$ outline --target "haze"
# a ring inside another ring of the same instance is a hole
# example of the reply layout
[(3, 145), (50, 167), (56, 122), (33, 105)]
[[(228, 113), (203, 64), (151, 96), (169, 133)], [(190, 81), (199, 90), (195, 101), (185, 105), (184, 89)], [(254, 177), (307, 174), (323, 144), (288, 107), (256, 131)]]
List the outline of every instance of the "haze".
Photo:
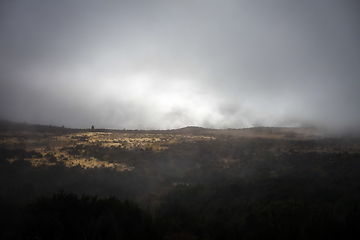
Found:
[(357, 1), (315, 0), (289, 1), (282, 0), (194, 1), (88, 1), (2, 0), (0, 6), (0, 118), (15, 121), (81, 128), (87, 128), (94, 124), (97, 128), (142, 129), (168, 129), (193, 125), (215, 128), (237, 128), (257, 126), (326, 126), (330, 128), (357, 128), (360, 124), (360, 57), (359, 8)]

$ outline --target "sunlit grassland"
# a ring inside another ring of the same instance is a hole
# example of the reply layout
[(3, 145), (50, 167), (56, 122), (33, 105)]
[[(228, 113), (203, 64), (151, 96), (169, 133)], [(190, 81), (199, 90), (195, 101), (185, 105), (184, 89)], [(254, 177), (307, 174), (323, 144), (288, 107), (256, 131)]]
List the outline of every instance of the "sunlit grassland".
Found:
[[(93, 168), (98, 167), (111, 168), (120, 171), (133, 169), (133, 167), (120, 163), (104, 160), (100, 160), (95, 157), (82, 157), (83, 150), (79, 150), (79, 154), (76, 156), (63, 149), (70, 148), (75, 148), (79, 145), (84, 146), (93, 146), (105, 148), (122, 148), (128, 150), (141, 150), (150, 149), (155, 152), (159, 152), (167, 149), (169, 145), (181, 142), (191, 142), (201, 140), (208, 140), (215, 139), (214, 137), (204, 136), (161, 134), (128, 133), (106, 132), (84, 132), (71, 134), (57, 135), (55, 136), (49, 133), (44, 134), (40, 133), (32, 133), (24, 131), (15, 134), (9, 133), (3, 135), (0, 141), (1, 145), (11, 149), (20, 148), (30, 151), (36, 151), (43, 154), (44, 158), (35, 158), (23, 159), (30, 161), (34, 166), (45, 165), (53, 165), (61, 163), (68, 167), (77, 166), (84, 168)], [(50, 155), (55, 157), (57, 161), (50, 161), (45, 157)], [(9, 159), (10, 163), (18, 159)]]

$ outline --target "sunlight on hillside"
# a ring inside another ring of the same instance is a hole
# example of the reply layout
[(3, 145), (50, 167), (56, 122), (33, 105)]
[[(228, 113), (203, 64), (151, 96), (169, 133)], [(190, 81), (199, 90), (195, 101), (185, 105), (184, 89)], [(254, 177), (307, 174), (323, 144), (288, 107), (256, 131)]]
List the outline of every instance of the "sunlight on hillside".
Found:
[[(95, 157), (83, 157), (84, 150), (79, 150), (78, 155), (70, 154), (68, 148), (77, 148), (77, 146), (95, 146), (105, 148), (122, 148), (128, 150), (150, 149), (155, 152), (161, 151), (167, 148), (169, 144), (187, 141), (186, 142), (201, 140), (208, 140), (215, 139), (214, 137), (185, 135), (157, 134), (144, 134), (122, 133), (100, 132), (86, 132), (56, 136), (49, 134), (32, 133), (26, 132), (21, 132), (16, 136), (10, 135), (2, 139), (0, 143), (14, 148), (22, 148), (28, 151), (35, 151), (43, 154), (43, 158), (38, 158), (24, 159), (31, 162), (33, 166), (46, 165), (53, 165), (61, 163), (68, 167), (79, 166), (85, 169), (90, 168), (107, 168), (116, 169), (117, 171), (132, 170), (134, 167), (112, 161), (100, 160)], [(10, 159), (11, 163), (18, 159)]]

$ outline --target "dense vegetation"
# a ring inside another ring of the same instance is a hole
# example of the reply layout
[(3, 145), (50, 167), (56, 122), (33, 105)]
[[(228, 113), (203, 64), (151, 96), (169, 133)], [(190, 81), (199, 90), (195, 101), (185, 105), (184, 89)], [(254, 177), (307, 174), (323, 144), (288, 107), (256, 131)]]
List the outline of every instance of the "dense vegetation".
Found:
[[(121, 172), (104, 168), (84, 169), (79, 166), (69, 168), (64, 166), (61, 161), (55, 161), (55, 166), (33, 166), (24, 159), (41, 156), (39, 152), (14, 149), (0, 148), (0, 174), (1, 216), (1, 225), (5, 227), (0, 237), (11, 239), (121, 239), (351, 239), (360, 238), (360, 154), (357, 149), (360, 144), (360, 140), (356, 138), (342, 139), (328, 139), (304, 141), (234, 138), (224, 137), (209, 141), (184, 142), (169, 145), (167, 150), (156, 152), (150, 148), (130, 150), (121, 147), (81, 146), (61, 149), (73, 155), (123, 163), (135, 166), (134, 170)], [(16, 162), (8, 163), (9, 158), (17, 158)]]
[(134, 203), (127, 201), (121, 201), (114, 197), (110, 197), (105, 199), (98, 199), (95, 197), (84, 195), (80, 198), (73, 194), (67, 194), (62, 191), (48, 198), (43, 197), (33, 203), (22, 206), (17, 205), (1, 200), (1, 226), (5, 228), (1, 236), (6, 239), (158, 239), (162, 236), (161, 226), (154, 222), (150, 214), (142, 210)]

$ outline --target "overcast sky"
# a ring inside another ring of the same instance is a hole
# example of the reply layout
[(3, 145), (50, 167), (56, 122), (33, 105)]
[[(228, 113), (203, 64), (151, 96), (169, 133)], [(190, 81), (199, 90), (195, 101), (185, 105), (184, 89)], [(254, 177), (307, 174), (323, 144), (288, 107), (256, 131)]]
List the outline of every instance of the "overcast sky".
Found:
[(235, 1), (189, 0), (140, 1), (30, 0), (2, 0), (0, 4), (0, 118), (21, 122), (81, 128), (93, 126), (100, 128), (153, 129), (169, 129), (193, 125), (216, 128), (237, 128), (257, 126), (302, 126), (315, 124), (331, 127), (355, 127), (360, 125), (360, 8), (356, 0), (239, 0)]

